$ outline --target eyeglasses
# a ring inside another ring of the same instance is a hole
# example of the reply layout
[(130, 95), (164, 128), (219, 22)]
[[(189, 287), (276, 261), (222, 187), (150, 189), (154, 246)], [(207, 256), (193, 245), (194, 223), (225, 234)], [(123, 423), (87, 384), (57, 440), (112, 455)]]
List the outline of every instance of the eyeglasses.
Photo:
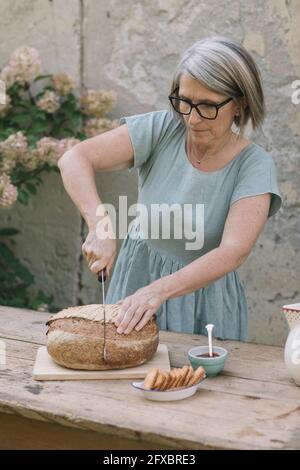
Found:
[(197, 112), (201, 117), (206, 119), (213, 120), (217, 118), (218, 112), (220, 108), (224, 106), (232, 100), (234, 99), (231, 97), (222, 102), (218, 104), (207, 104), (202, 102), (194, 103), (186, 98), (179, 98), (177, 95), (179, 88), (178, 86), (168, 97), (172, 105), (176, 112), (183, 115), (189, 115), (194, 107)]

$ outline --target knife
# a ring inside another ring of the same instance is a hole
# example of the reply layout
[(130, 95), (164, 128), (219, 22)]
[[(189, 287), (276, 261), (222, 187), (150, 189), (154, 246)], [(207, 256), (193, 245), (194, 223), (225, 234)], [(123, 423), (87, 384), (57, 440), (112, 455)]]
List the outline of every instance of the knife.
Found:
[(103, 330), (104, 334), (103, 343), (103, 358), (105, 362), (107, 357), (106, 352), (106, 321), (105, 302), (105, 296), (104, 283), (106, 279), (106, 268), (105, 268), (99, 272), (98, 275), (98, 280), (101, 284), (102, 282), (102, 295), (103, 303), (104, 319), (104, 323)]

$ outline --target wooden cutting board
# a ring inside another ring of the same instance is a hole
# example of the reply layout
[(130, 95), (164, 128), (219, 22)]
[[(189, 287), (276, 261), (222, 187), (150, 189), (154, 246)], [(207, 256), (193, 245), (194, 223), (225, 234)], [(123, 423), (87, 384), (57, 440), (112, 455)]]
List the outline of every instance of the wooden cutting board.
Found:
[(166, 344), (159, 344), (158, 348), (152, 359), (146, 363), (139, 366), (125, 369), (96, 371), (74, 370), (65, 368), (55, 363), (47, 351), (46, 347), (40, 347), (38, 350), (33, 371), (33, 379), (41, 381), (54, 380), (69, 380), (122, 379), (144, 379), (151, 367), (158, 367), (169, 372), (170, 368), (170, 364), (168, 350)]

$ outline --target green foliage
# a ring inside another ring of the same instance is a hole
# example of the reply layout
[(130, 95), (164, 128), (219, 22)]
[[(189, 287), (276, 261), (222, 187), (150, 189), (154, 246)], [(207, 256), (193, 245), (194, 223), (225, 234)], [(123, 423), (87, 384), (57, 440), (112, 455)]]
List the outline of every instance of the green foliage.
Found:
[[(26, 137), (30, 148), (34, 148), (39, 140), (44, 137), (51, 137), (56, 139), (71, 138), (82, 140), (86, 139), (86, 135), (82, 131), (84, 117), (81, 111), (78, 100), (73, 93), (60, 97), (60, 106), (57, 111), (53, 113), (49, 113), (37, 106), (37, 101), (47, 90), (56, 91), (51, 84), (52, 74), (35, 77), (37, 78), (31, 82), (26, 82), (23, 86), (16, 82), (6, 91), (11, 100), (11, 108), (7, 110), (6, 114), (0, 117), (0, 141), (5, 140), (11, 135), (21, 131)], [(24, 168), (19, 162), (10, 173), (12, 183), (17, 186), (19, 191), (18, 200), (21, 204), (28, 205), (29, 194), (36, 194), (38, 185), (43, 181), (36, 176), (46, 172), (59, 172), (57, 166), (41, 162), (37, 169), (31, 170)], [(32, 87), (35, 82), (44, 80), (48, 80), (40, 92), (33, 95)]]
[[(14, 83), (7, 91), (11, 99), (11, 107), (3, 117), (0, 117), (0, 140), (4, 140), (10, 135), (21, 130), (26, 136), (30, 145), (33, 146), (43, 137), (53, 137), (58, 139), (70, 137), (74, 137), (82, 140), (87, 137), (81, 132), (83, 121), (83, 117), (76, 96), (71, 92), (67, 96), (61, 97), (61, 104), (57, 111), (53, 113), (49, 113), (39, 108), (36, 103), (46, 90), (56, 91), (51, 85), (44, 86), (42, 91), (33, 96), (31, 89), (31, 84), (27, 83), (23, 86)], [(38, 77), (35, 81), (47, 77), (51, 77), (51, 75)]]
[[(2, 172), (10, 177), (10, 181), (18, 190), (17, 200), (20, 204), (27, 205), (31, 197), (36, 195), (38, 191), (38, 186), (42, 184), (42, 174), (59, 171), (56, 164), (57, 160), (73, 142), (68, 142), (65, 148), (65, 141), (56, 146), (56, 142), (50, 139), (40, 140), (46, 137), (60, 140), (68, 138), (83, 140), (87, 137), (84, 132), (91, 133), (87, 126), (89, 114), (85, 108), (86, 115), (82, 112), (79, 100), (73, 92), (73, 80), (67, 74), (60, 74), (55, 77), (51, 74), (37, 76), (32, 79), (39, 71), (37, 51), (31, 48), (22, 47), (14, 53), (14, 64), (8, 75), (9, 65), (5, 76), (10, 78), (8, 82), (16, 81), (5, 91), (9, 97), (6, 105), (0, 109), (0, 143), (12, 136), (10, 140), (0, 147), (0, 177)], [(14, 237), (20, 232), (13, 228), (1, 228), (0, 236), (0, 304), (37, 309), (42, 305), (46, 303), (51, 312), (58, 308), (53, 305), (53, 297), (45, 294), (40, 290), (33, 300), (29, 294), (29, 288), (34, 288), (34, 277), (27, 268), (16, 257), (10, 247), (16, 244)], [(93, 98), (98, 106), (98, 116), (102, 116), (102, 112), (110, 106), (107, 94), (102, 104)], [(15, 200), (14, 188), (9, 187), (9, 181), (5, 175), (0, 192), (0, 198), (5, 184), (9, 188), (7, 192), (8, 196), (12, 194), (11, 201)], [(21, 66), (16, 75), (16, 64), (23, 64), (25, 56), (27, 67)], [(10, 200), (6, 198), (3, 203), (8, 206)], [(21, 131), (23, 135), (13, 135)], [(99, 127), (102, 133), (102, 122)], [(101, 101), (101, 93), (97, 96)]]
[[(28, 288), (34, 284), (34, 277), (30, 272), (27, 267), (22, 264), (15, 256), (11, 249), (7, 245), (0, 241), (0, 283), (1, 287), (0, 292), (0, 304), (8, 306), (33, 309), (36, 310), (42, 305), (46, 304), (49, 311), (57, 311), (58, 308), (53, 304), (53, 295), (48, 296), (39, 290), (35, 298), (31, 299), (28, 293)], [(0, 236), (12, 236), (17, 232), (16, 229), (10, 228), (0, 229)]]
[[(77, 99), (74, 94), (70, 93), (66, 96), (61, 98), (60, 108), (54, 113), (48, 113), (37, 106), (37, 100), (43, 95), (46, 90), (55, 90), (51, 85), (52, 74), (36, 77), (31, 83), (27, 82), (23, 85), (15, 83), (6, 91), (11, 100), (11, 108), (0, 119), (0, 142), (6, 139), (20, 130), (26, 137), (30, 148), (34, 148), (37, 142), (44, 137), (52, 137), (58, 139), (72, 137), (81, 140), (87, 138), (82, 131), (83, 117)], [(34, 277), (27, 268), (17, 259), (8, 244), (0, 241), (0, 304), (10, 306), (37, 309), (42, 305), (46, 304), (49, 311), (57, 311), (58, 307), (53, 304), (53, 296), (49, 296), (40, 290), (34, 298), (29, 295), (28, 289), (34, 285)], [(29, 198), (37, 194), (37, 188), (42, 182), (41, 174), (53, 172), (59, 173), (57, 166), (46, 163), (40, 164), (37, 168), (30, 170), (17, 163), (10, 173), (11, 183), (18, 188), (18, 202), (28, 206)], [(11, 246), (16, 244), (12, 237), (20, 232), (14, 228), (1, 228), (0, 233), (1, 240), (9, 237)], [(45, 85), (39, 93), (33, 96), (32, 85), (39, 81), (45, 81)]]

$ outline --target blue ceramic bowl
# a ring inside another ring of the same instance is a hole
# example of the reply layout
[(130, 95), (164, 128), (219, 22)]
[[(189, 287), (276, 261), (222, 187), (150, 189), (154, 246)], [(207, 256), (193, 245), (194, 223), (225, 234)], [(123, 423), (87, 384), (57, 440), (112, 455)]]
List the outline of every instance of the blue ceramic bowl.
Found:
[(212, 377), (217, 375), (223, 370), (228, 353), (226, 349), (220, 347), (214, 346), (213, 349), (213, 353), (217, 353), (219, 355), (215, 357), (197, 357), (203, 354), (209, 353), (209, 349), (208, 346), (199, 346), (193, 348), (188, 351), (189, 360), (194, 370), (201, 366), (205, 369), (207, 377)]

